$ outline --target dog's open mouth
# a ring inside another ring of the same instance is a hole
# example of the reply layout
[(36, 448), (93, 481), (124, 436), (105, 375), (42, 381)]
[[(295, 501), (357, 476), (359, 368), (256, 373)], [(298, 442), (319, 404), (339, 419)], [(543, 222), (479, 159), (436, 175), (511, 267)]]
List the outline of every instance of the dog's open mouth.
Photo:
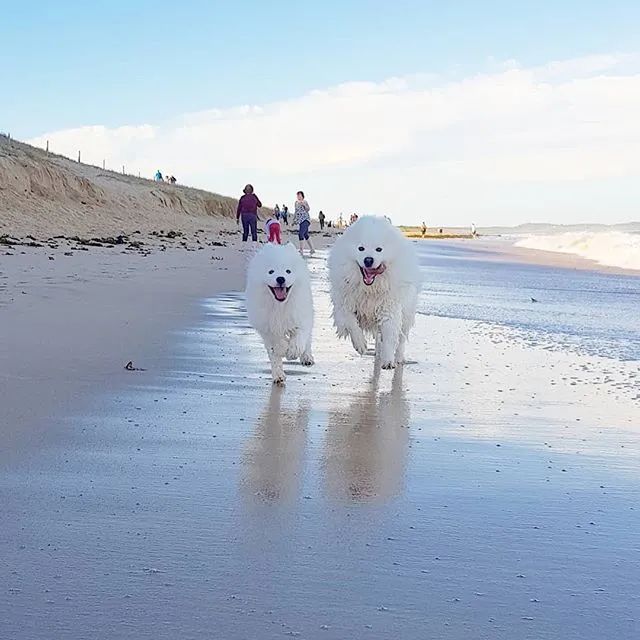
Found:
[(376, 276), (381, 274), (387, 269), (383, 262), (382, 264), (375, 268), (370, 268), (361, 266), (360, 268), (362, 275), (364, 284), (368, 286), (372, 285), (374, 283)]
[(289, 287), (281, 286), (283, 287), (278, 286), (274, 287), (268, 286), (274, 297), (277, 301), (281, 302), (285, 301), (291, 288), (289, 285)]

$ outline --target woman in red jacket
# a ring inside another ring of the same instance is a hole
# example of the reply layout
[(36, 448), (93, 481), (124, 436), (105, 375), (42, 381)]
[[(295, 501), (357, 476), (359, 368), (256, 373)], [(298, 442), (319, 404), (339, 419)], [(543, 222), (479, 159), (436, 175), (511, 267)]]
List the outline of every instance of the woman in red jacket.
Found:
[(254, 194), (254, 190), (252, 184), (247, 184), (244, 189), (244, 195), (240, 198), (237, 209), (237, 223), (242, 219), (243, 235), (242, 239), (245, 243), (248, 240), (249, 232), (251, 232), (252, 242), (257, 242), (257, 232), (258, 210), (262, 205), (258, 197)]

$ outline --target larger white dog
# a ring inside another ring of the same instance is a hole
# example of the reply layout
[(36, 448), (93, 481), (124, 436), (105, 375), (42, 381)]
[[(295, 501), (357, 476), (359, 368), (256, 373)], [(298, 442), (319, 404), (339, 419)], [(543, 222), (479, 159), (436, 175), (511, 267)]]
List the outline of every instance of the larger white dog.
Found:
[(285, 373), (283, 367), (283, 358), (294, 360), (299, 358), (302, 365), (309, 366), (314, 364), (311, 347), (313, 320), (313, 305), (309, 273), (305, 262), (291, 243), (284, 246), (269, 243), (263, 246), (252, 259), (248, 268), (246, 291), (246, 301), (249, 321), (262, 338), (270, 360), (274, 384), (285, 384)]
[(376, 355), (382, 368), (390, 369), (405, 361), (404, 346), (410, 330), (414, 323), (417, 301), (421, 280), (416, 253), (411, 242), (385, 218), (368, 216), (361, 218), (347, 229), (335, 242), (330, 254), (329, 263), (334, 322), (339, 337), (349, 337), (356, 351), (363, 355), (367, 349), (367, 334), (376, 339)]

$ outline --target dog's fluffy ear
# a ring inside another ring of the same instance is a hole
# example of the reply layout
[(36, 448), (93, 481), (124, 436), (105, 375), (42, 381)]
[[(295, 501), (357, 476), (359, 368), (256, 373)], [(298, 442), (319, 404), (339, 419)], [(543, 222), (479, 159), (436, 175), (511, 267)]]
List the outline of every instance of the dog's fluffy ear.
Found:
[(294, 252), (297, 256), (298, 251), (295, 246), (292, 242), (289, 242), (283, 247), (287, 250), (291, 252)]

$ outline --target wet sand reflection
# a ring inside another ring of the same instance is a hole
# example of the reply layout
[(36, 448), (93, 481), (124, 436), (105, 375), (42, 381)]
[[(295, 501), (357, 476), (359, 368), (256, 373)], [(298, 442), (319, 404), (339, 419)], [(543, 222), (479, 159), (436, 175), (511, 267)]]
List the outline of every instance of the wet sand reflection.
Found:
[(273, 385), (267, 405), (256, 422), (254, 433), (248, 440), (243, 461), (242, 487), (245, 495), (249, 501), (274, 503), (292, 501), (297, 497), (301, 483), (302, 465), (306, 443), (310, 408), (308, 403), (304, 400), (299, 401), (296, 409), (283, 408), (282, 402), (286, 389)]
[(345, 409), (332, 409), (329, 413), (327, 435), (325, 443), (325, 481), (328, 495), (343, 501), (375, 501), (388, 499), (399, 493), (403, 485), (407, 458), (409, 438), (410, 405), (406, 399), (402, 382), (403, 368), (398, 368), (394, 373), (390, 391), (378, 392), (380, 372), (376, 370), (367, 388), (354, 396)]

